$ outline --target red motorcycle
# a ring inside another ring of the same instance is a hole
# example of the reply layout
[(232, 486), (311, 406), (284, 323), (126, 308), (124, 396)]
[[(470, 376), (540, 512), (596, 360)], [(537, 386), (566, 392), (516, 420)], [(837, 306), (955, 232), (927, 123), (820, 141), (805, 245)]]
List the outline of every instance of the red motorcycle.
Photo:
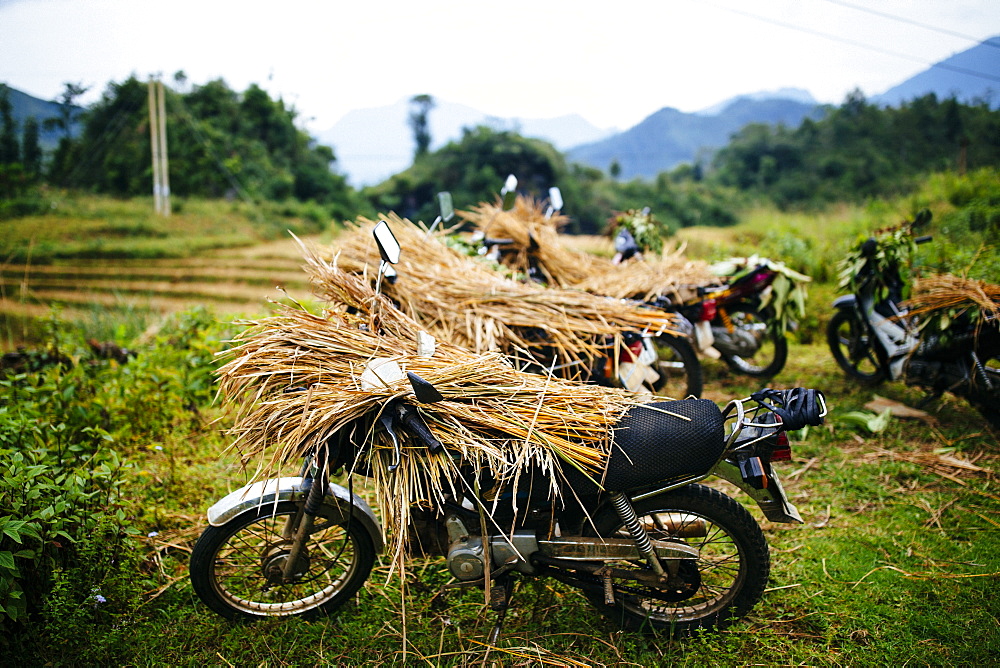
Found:
[[(683, 315), (693, 326), (692, 342), (697, 350), (711, 357), (720, 358), (734, 371), (751, 377), (768, 378), (780, 372), (787, 361), (788, 345), (785, 335), (786, 311), (783, 298), (780, 307), (775, 297), (775, 285), (781, 276), (783, 296), (790, 294), (788, 284), (795, 280), (801, 282), (809, 279), (769, 260), (759, 259), (718, 286), (698, 286), (690, 299), (676, 301), (664, 296), (653, 301), (652, 306)], [(616, 237), (615, 246), (619, 257), (623, 260), (639, 253), (638, 246), (627, 229), (621, 229)]]

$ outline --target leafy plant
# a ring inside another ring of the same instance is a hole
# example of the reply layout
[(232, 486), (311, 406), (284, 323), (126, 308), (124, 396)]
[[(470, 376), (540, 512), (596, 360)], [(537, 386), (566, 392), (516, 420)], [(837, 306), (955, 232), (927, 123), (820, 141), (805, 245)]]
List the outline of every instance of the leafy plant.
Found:
[(671, 230), (663, 223), (654, 216), (648, 208), (640, 209), (630, 209), (624, 212), (617, 213), (612, 219), (610, 229), (612, 236), (619, 229), (625, 229), (629, 231), (641, 251), (656, 254), (662, 253), (663, 247), (663, 238), (671, 235)]

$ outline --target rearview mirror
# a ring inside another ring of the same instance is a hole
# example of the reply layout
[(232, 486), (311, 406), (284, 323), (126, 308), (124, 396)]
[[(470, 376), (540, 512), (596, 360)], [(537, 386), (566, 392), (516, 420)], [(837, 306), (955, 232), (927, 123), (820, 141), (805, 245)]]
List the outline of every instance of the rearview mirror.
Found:
[(516, 191), (518, 182), (516, 177), (511, 173), (507, 178), (504, 186), (501, 191), (502, 205), (503, 210), (507, 211), (513, 208), (516, 200)]
[(380, 221), (375, 227), (373, 231), (373, 235), (378, 246), (380, 255), (383, 261), (388, 263), (395, 264), (399, 262), (401, 248), (388, 225), (385, 221)]
[(454, 208), (451, 194), (447, 191), (437, 193), (441, 220), (445, 223), (449, 222), (454, 217)]
[(557, 187), (551, 187), (549, 190), (549, 198), (551, 207), (554, 211), (558, 211), (562, 209), (564, 203), (561, 194), (561, 190)]
[(563, 201), (559, 187), (551, 187), (549, 190), (549, 205), (545, 215), (546, 220), (550, 218), (563, 207)]

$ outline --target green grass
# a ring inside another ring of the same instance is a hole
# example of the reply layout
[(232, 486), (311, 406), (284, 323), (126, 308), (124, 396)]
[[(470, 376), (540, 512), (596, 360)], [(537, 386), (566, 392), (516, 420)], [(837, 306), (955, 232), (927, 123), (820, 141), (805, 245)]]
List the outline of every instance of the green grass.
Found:
[[(179, 416), (171, 434), (128, 444), (125, 455), (135, 465), (127, 482), (128, 512), (141, 534), (136, 576), (146, 588), (134, 610), (107, 623), (60, 627), (58, 620), (39, 620), (0, 641), (0, 651), (31, 665), (350, 665), (380, 663), (416, 665), (980, 665), (996, 663), (1000, 647), (1000, 493), (997, 438), (973, 409), (949, 394), (929, 406), (930, 421), (892, 419), (883, 432), (872, 433), (843, 418), (878, 395), (913, 406), (922, 396), (898, 382), (867, 389), (845, 379), (826, 348), (823, 331), (835, 293), (828, 264), (870, 223), (890, 224), (909, 203), (842, 208), (815, 215), (755, 211), (733, 229), (686, 231), (690, 255), (707, 257), (750, 252), (773, 253), (783, 243), (791, 258), (815, 265), (807, 316), (790, 347), (788, 365), (771, 385), (821, 387), (832, 409), (826, 425), (796, 435), (793, 461), (778, 465), (784, 484), (806, 523), (793, 526), (766, 522), (756, 507), (748, 506), (764, 527), (772, 552), (772, 580), (767, 593), (748, 618), (722, 633), (681, 641), (623, 633), (598, 615), (579, 592), (550, 581), (522, 581), (497, 648), (485, 645), (494, 620), (478, 590), (451, 590), (438, 595), (448, 576), (442, 559), (415, 560), (409, 564), (405, 586), (381, 564), (354, 603), (327, 619), (312, 622), (294, 619), (235, 625), (214, 615), (196, 599), (185, 575), (190, 548), (205, 524), (204, 509), (246, 479), (230, 457), (221, 456), (227, 442), (219, 430), (228, 423), (216, 408)], [(722, 364), (705, 362), (706, 395), (717, 401), (746, 396), (761, 384), (729, 372)], [(96, 308), (87, 326), (124, 340), (145, 329), (143, 312), (115, 325)], [(52, 642), (59, 629), (74, 631), (69, 642)], [(164, 244), (176, 243), (170, 235), (157, 238)]]

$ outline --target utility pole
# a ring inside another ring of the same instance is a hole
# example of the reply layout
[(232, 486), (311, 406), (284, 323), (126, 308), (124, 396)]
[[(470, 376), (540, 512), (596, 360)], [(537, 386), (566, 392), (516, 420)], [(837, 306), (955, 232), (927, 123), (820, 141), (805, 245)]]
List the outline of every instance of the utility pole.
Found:
[(151, 145), (153, 181), (154, 211), (168, 218), (171, 212), (167, 147), (166, 128), (165, 99), (164, 88), (161, 81), (151, 78), (149, 82), (148, 103), (150, 118)]

